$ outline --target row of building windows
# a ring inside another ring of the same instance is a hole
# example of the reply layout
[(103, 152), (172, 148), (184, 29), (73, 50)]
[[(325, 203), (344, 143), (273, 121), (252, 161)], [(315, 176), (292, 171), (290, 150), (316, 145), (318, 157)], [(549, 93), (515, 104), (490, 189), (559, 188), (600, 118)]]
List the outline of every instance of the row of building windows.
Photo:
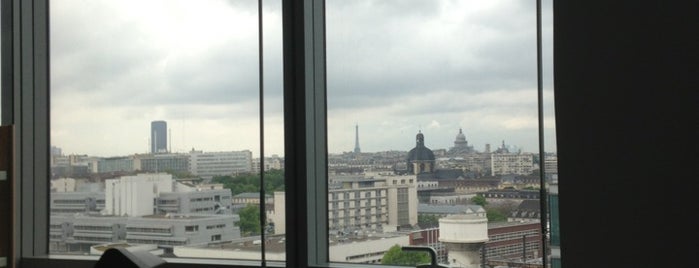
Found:
[(104, 226), (84, 225), (74, 225), (74, 229), (76, 230), (95, 231), (107, 231), (111, 232), (114, 228), (113, 226)]
[[(493, 247), (486, 249), (486, 258), (491, 259), (502, 259), (516, 257), (521, 257), (523, 253), (523, 244), (514, 244), (506, 246)], [(534, 255), (534, 253), (539, 251), (539, 242), (526, 242), (526, 255), (529, 257)]]
[(158, 240), (138, 239), (127, 239), (127, 243), (140, 244), (161, 245), (173, 245), (175, 246), (180, 245), (184, 245), (188, 242), (184, 241), (180, 241), (164, 240)]
[(368, 208), (376, 206), (384, 206), (386, 203), (386, 199), (378, 199), (373, 200), (358, 201), (352, 202), (346, 201), (342, 202), (334, 201), (330, 203), (332, 208), (341, 208), (339, 209), (353, 208), (366, 207)]
[(203, 198), (192, 198), (191, 197), (190, 202), (198, 202), (209, 201), (213, 201), (213, 198), (211, 197), (205, 197)]
[(329, 215), (328, 216), (329, 220), (345, 220), (354, 218), (356, 221), (360, 221), (361, 218), (364, 218), (366, 222), (382, 221), (386, 221), (387, 219), (385, 215), (377, 214), (371, 214), (352, 216), (354, 215), (344, 216), (340, 216), (336, 214), (331, 214)]
[(351, 221), (347, 219), (344, 220), (346, 221), (341, 222), (337, 220), (333, 220), (331, 228), (334, 229), (350, 228), (371, 229), (381, 228), (384, 224), (388, 224), (387, 220), (383, 221), (369, 222), (359, 222)]
[(220, 224), (216, 225), (207, 225), (206, 229), (208, 230), (215, 229), (221, 229), (225, 228), (225, 224)]
[(491, 241), (495, 242), (498, 241), (502, 241), (518, 239), (522, 239), (525, 235), (531, 237), (540, 235), (538, 234), (540, 233), (536, 230), (526, 230), (522, 231), (519, 231), (511, 232), (500, 234), (495, 234), (490, 236)]
[(363, 215), (375, 215), (384, 214), (388, 211), (387, 210), (385, 206), (380, 208), (362, 209), (357, 208), (357, 209), (332, 210), (328, 211), (331, 212), (328, 214), (342, 215), (340, 216), (350, 215), (348, 216)]
[(127, 227), (127, 232), (131, 232), (148, 233), (171, 233), (171, 228), (152, 228), (132, 227)]
[(210, 212), (214, 210), (214, 208), (210, 207), (207, 207), (203, 208), (198, 208), (191, 210), (194, 212)]
[(77, 199), (79, 200), (71, 199), (58, 199), (53, 201), (54, 204), (84, 204), (89, 201), (82, 199)]
[(73, 236), (73, 239), (79, 241), (84, 241), (103, 242), (112, 242), (113, 239), (110, 237), (101, 237), (83, 236)]
[[(336, 190), (330, 194), (329, 199), (334, 200), (352, 200), (365, 198), (364, 199), (372, 198), (372, 196), (379, 197), (385, 196), (385, 190), (367, 191), (358, 191), (350, 190), (348, 191)], [(355, 195), (351, 195), (351, 192), (354, 192)], [(352, 196), (355, 198), (350, 197)]]

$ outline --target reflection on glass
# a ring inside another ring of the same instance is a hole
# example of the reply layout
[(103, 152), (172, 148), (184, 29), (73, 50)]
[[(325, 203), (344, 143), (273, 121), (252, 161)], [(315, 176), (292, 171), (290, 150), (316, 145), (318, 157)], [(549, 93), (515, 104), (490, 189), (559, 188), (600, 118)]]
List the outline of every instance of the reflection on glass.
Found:
[(539, 153), (538, 132), (536, 3), (517, 1), (475, 1), (422, 0), (408, 1), (326, 0), (328, 136), (328, 190), (329, 262), (386, 264), (413, 266), (430, 261), (427, 254), (401, 251), (403, 246), (429, 246), (437, 252), (438, 262), (453, 267), (473, 267), (505, 265), (514, 263), (541, 264), (543, 253), (539, 199), (541, 160)]
[[(264, 206), (266, 215), (274, 215), (274, 191), (283, 191), (283, 159), (280, 66), (280, 3), (265, 6), (266, 35), (271, 40), (264, 47), (270, 56), (265, 62), (265, 126), (273, 135), (264, 135), (265, 147), (261, 162), (258, 24), (258, 1), (64, 1), (51, 1), (50, 11), (51, 65), (51, 137), (50, 254), (99, 255), (110, 247), (124, 247), (135, 250), (146, 250), (164, 257), (221, 258), (260, 260), (261, 256), (261, 233), (283, 238), (283, 234), (275, 234), (273, 219), (279, 221), (284, 219), (269, 217), (264, 227), (260, 223), (260, 206)], [(267, 198), (260, 203), (260, 172), (264, 168)], [(284, 260), (283, 253), (267, 255), (267, 259)]]

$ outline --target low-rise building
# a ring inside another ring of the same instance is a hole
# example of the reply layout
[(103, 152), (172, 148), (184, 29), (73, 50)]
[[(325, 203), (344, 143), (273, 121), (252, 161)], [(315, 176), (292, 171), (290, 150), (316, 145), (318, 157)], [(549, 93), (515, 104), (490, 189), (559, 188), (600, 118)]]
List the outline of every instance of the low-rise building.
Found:
[(519, 175), (527, 175), (531, 174), (534, 169), (534, 155), (530, 153), (495, 153), (491, 155), (491, 176), (514, 174)]
[(252, 153), (250, 150), (236, 151), (212, 152), (207, 152), (192, 150), (189, 154), (189, 170), (191, 174), (206, 178), (210, 178), (216, 176), (230, 176), (239, 174), (252, 172)]
[(156, 199), (156, 214), (165, 214), (169, 213), (186, 214), (232, 214), (231, 192), (230, 189), (221, 189), (219, 190), (210, 190), (179, 192), (161, 192)]
[(514, 260), (534, 260), (543, 256), (541, 243), (542, 239), (541, 234), (541, 224), (538, 222), (529, 222), (525, 223), (513, 222), (501, 222), (499, 223), (490, 223), (488, 227), (488, 235), (489, 239), (485, 247), (485, 256), (486, 260), (496, 263), (501, 263)]
[[(330, 237), (328, 252), (329, 262), (350, 263), (359, 263), (380, 264), (384, 254), (393, 246), (410, 246), (410, 238), (408, 234), (391, 233), (387, 234), (373, 233), (375, 234), (342, 235), (338, 234)], [(173, 252), (174, 256), (185, 258), (217, 258), (247, 260), (259, 260), (262, 242), (259, 236), (237, 239), (228, 243), (201, 245), (175, 246)], [(285, 240), (283, 235), (265, 236), (265, 259), (269, 261), (286, 261)]]
[(88, 254), (93, 246), (102, 244), (125, 243), (133, 245), (156, 245), (167, 252), (172, 252), (172, 247), (176, 245), (205, 245), (209, 243), (218, 243), (240, 238), (240, 229), (235, 225), (239, 220), (239, 215), (207, 215), (170, 214), (166, 215), (151, 215), (135, 217), (116, 216), (58, 215), (52, 215), (50, 219), (50, 232), (49, 245), (52, 252), (58, 252), (68, 254)]
[(64, 214), (87, 213), (98, 213), (105, 208), (105, 196), (104, 192), (54, 192), (50, 194), (50, 214)]

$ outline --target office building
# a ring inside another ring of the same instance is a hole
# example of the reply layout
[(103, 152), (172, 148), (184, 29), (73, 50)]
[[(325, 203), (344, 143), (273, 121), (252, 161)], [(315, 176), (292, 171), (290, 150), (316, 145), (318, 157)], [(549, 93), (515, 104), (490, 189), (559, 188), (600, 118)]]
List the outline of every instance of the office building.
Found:
[(156, 245), (167, 252), (172, 252), (172, 247), (178, 245), (205, 245), (211, 243), (219, 243), (233, 240), (240, 237), (240, 229), (235, 225), (239, 220), (238, 215), (205, 215), (170, 214), (166, 215), (147, 215), (135, 217), (125, 216), (96, 216), (74, 215), (51, 215), (50, 234), (50, 246), (53, 252), (60, 252), (66, 254), (86, 254), (90, 252), (92, 247), (96, 245), (114, 243), (127, 243), (133, 245)]
[(96, 162), (96, 170), (92, 169), (94, 173), (102, 173), (125, 172), (131, 172), (136, 170), (134, 164), (134, 156), (127, 156), (125, 157), (114, 157), (100, 158), (92, 163)]
[(166, 214), (170, 213), (183, 214), (193, 214), (191, 215), (205, 214), (209, 215), (214, 214), (232, 214), (231, 192), (230, 189), (220, 189), (216, 190), (210, 190), (178, 192), (161, 192), (155, 201), (156, 205), (155, 214)]
[(206, 178), (210, 178), (214, 176), (229, 176), (253, 172), (252, 171), (252, 153), (250, 150), (218, 152), (205, 152), (192, 150), (189, 154), (189, 172), (193, 175)]
[(190, 170), (190, 158), (189, 154), (180, 154), (163, 153), (159, 154), (140, 154), (134, 156), (134, 171), (153, 172), (188, 173)]
[(105, 207), (105, 196), (104, 192), (84, 192), (53, 192), (49, 195), (50, 199), (50, 214), (73, 214), (77, 213), (88, 214), (99, 214)]
[(527, 175), (531, 174), (534, 169), (533, 154), (529, 153), (495, 153), (491, 155), (491, 176), (505, 175), (509, 175), (513, 174), (518, 175)]
[(132, 244), (155, 244), (162, 248), (170, 249), (174, 246), (181, 245), (203, 245), (211, 243), (218, 243), (226, 241), (230, 241), (236, 238), (240, 238), (240, 228), (234, 225), (240, 220), (238, 215), (200, 215), (178, 214), (169, 214), (167, 215), (151, 215), (139, 217), (130, 217), (126, 224), (126, 242)]
[(145, 173), (132, 176), (125, 176), (115, 179), (111, 179), (105, 180), (105, 214), (119, 216), (141, 216), (154, 214), (155, 210), (155, 200), (161, 192), (172, 192), (173, 188), (173, 182), (171, 174), (159, 173)]
[[(330, 179), (328, 189), (328, 225), (330, 230), (351, 231), (361, 230), (388, 231), (398, 230), (402, 228), (411, 228), (417, 224), (417, 209), (418, 205), (417, 190), (417, 180), (414, 175), (408, 176), (381, 174), (359, 174), (345, 175), (333, 174)], [(281, 234), (286, 232), (285, 220), (285, 213), (284, 192), (275, 192), (273, 197), (274, 203), (274, 211), (268, 212), (270, 221), (274, 222), (275, 234)]]
[(151, 124), (150, 137), (151, 149), (150, 153), (154, 154), (161, 153), (165, 153), (169, 152), (167, 146), (168, 144), (167, 125), (166, 121), (158, 120), (160, 121), (152, 121)]

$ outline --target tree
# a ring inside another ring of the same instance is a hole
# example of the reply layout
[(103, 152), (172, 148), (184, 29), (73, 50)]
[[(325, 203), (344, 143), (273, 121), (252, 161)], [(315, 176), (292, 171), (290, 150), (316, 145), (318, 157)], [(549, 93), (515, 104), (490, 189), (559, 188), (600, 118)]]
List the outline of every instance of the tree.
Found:
[(254, 204), (249, 204), (239, 211), (240, 221), (237, 223), (241, 230), (241, 234), (244, 236), (248, 236), (260, 234), (261, 229), (260, 226), (260, 216), (259, 207)]
[(486, 213), (488, 220), (488, 222), (498, 222), (505, 221), (508, 219), (507, 218), (506, 214), (503, 214), (500, 210), (492, 208), (488, 208), (487, 210), (486, 208)]
[(477, 205), (484, 206), (487, 204), (485, 197), (482, 196), (482, 195), (478, 195), (471, 198), (471, 202), (472, 202)]
[(431, 263), (430, 257), (427, 253), (423, 252), (411, 252), (403, 251), (400, 246), (396, 244), (389, 249), (384, 255), (382, 259), (381, 264), (388, 265), (399, 265), (416, 267), (419, 264), (426, 264)]
[[(246, 192), (259, 192), (260, 182), (260, 178), (259, 174), (242, 174), (235, 176), (218, 176), (213, 178), (212, 182), (217, 183), (222, 183), (225, 188), (230, 189), (233, 195), (235, 195)], [(264, 175), (265, 183), (264, 188), (266, 192), (283, 191), (284, 189), (284, 170), (273, 170), (265, 171)]]
[(423, 228), (436, 227), (439, 225), (439, 218), (437, 215), (423, 214), (418, 214), (418, 225)]

